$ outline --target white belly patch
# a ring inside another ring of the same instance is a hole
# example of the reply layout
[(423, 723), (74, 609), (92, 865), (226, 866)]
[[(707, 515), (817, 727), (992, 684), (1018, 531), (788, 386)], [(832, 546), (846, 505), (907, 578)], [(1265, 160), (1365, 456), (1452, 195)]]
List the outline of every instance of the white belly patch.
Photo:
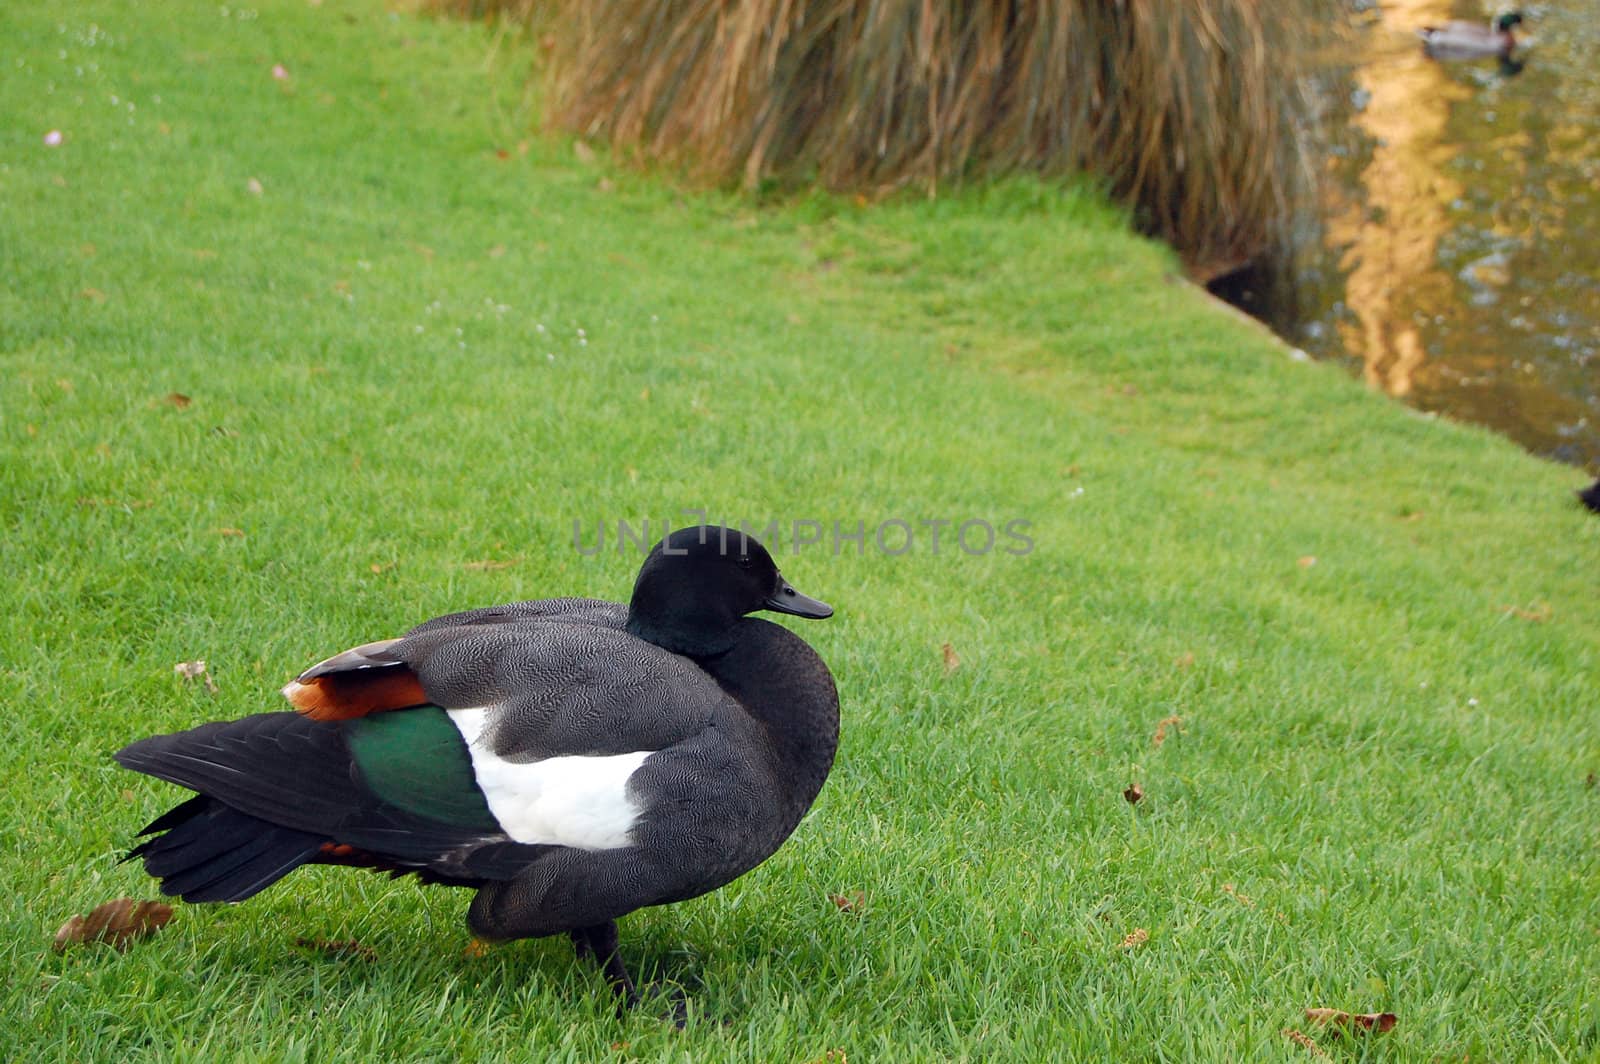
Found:
[(653, 750), (601, 756), (560, 756), (522, 764), (504, 760), (479, 741), (489, 709), (480, 707), (445, 711), (466, 741), (477, 782), (494, 817), (511, 838), (529, 844), (554, 844), (589, 850), (621, 848), (631, 844), (629, 833), (643, 810), (627, 796), (627, 782)]

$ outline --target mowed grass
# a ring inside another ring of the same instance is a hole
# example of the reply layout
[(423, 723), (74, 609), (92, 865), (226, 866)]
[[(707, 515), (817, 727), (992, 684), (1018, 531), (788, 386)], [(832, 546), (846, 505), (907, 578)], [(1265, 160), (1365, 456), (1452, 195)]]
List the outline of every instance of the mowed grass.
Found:
[[(1308, 1030), (1333, 1060), (1590, 1060), (1600, 1054), (1600, 815), (1595, 562), (1600, 524), (1570, 502), (1580, 478), (1481, 431), (1412, 415), (1325, 366), (1305, 365), (1172, 279), (1172, 255), (1133, 236), (1092, 190), (1021, 183), (868, 208), (826, 197), (763, 207), (637, 175), (535, 135), (529, 49), (471, 26), (415, 20), (365, 0), (246, 7), (31, 3), (0, 8), (0, 592), (0, 957), (0, 1058), (11, 1060), (808, 1060), (1281, 1059), (1310, 1058), (1284, 1029)], [(625, 958), (646, 976), (685, 988), (696, 1018), (680, 1033), (643, 1011), (618, 1021), (605, 985), (557, 939), (466, 954), (465, 894), (341, 870), (305, 870), (242, 906), (181, 908), (165, 932), (130, 949), (51, 952), (50, 935), (72, 913), (155, 886), (117, 856), (178, 790), (117, 769), (109, 754), (134, 737), (280, 707), (275, 688), (311, 661), (451, 609), (550, 595), (627, 596), (637, 550), (585, 555), (600, 523), (690, 523), (689, 507), (726, 521), (823, 523), (823, 545), (773, 544), (795, 586), (836, 605), (832, 621), (794, 624), (834, 668), (845, 710), (840, 760), (812, 815), (772, 861), (718, 894), (623, 921)], [(964, 553), (920, 521), (1029, 521), (1030, 553)], [(1307, 1025), (1304, 1008), (1396, 1013), (1391, 1033), (1343, 1040)], [(832, 529), (915, 523), (912, 550), (833, 549)], [(296, 938), (360, 941), (375, 960), (296, 948)], [(219, 690), (175, 677), (174, 663), (205, 659)]]

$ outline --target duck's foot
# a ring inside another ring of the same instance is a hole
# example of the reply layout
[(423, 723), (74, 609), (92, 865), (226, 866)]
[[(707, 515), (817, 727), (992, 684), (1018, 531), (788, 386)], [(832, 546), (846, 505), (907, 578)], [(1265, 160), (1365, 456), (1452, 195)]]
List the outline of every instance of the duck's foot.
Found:
[(682, 988), (675, 985), (657, 982), (649, 984), (645, 987), (643, 995), (647, 999), (664, 1001), (668, 1007), (661, 1017), (663, 1021), (669, 1022), (678, 1030), (685, 1030), (689, 1017), (688, 998)]
[(687, 996), (680, 986), (658, 982), (647, 984), (641, 994), (622, 962), (618, 949), (619, 937), (615, 920), (575, 930), (568, 932), (579, 960), (592, 961), (602, 971), (617, 997), (617, 1016), (622, 1019), (643, 1000), (665, 999), (669, 1008), (661, 1018), (680, 1030), (686, 1028), (689, 1013)]

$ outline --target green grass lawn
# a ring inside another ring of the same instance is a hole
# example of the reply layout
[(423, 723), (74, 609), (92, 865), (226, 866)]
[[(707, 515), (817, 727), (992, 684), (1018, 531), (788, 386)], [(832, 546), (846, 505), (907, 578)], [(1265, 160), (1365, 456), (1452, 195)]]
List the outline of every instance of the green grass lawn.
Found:
[[(634, 174), (535, 134), (535, 101), (522, 89), (535, 52), (476, 27), (416, 20), (366, 0), (189, 6), (93, 2), (0, 6), (0, 676), (1, 1058), (9, 1060), (684, 1060), (851, 1061), (1312, 1059), (1283, 1029), (1307, 1029), (1333, 1060), (1600, 1060), (1600, 769), (1597, 523), (1569, 498), (1583, 478), (1481, 431), (1413, 415), (1326, 366), (1302, 364), (1174, 279), (1171, 254), (1138, 238), (1092, 191), (1021, 183), (869, 208), (828, 197), (764, 207)], [(180, 792), (116, 768), (109, 755), (134, 737), (279, 707), (276, 688), (311, 661), (442, 612), (525, 597), (628, 595), (638, 551), (584, 555), (599, 522), (689, 523), (687, 507), (726, 521), (824, 523), (824, 544), (774, 551), (796, 586), (835, 605), (833, 621), (795, 624), (835, 670), (845, 711), (840, 760), (814, 812), (776, 858), (718, 894), (623, 921), (625, 958), (641, 972), (686, 988), (699, 1017), (680, 1033), (644, 1012), (616, 1021), (605, 984), (556, 939), (467, 954), (466, 894), (335, 869), (304, 870), (244, 906), (182, 908), (161, 935), (128, 949), (50, 950), (59, 923), (111, 897), (156, 895), (140, 867), (116, 863), (134, 831)], [(894, 521), (1030, 521), (1031, 553), (934, 551), (924, 528), (906, 554), (832, 549), (831, 527)], [(1396, 1013), (1393, 1031), (1344, 1041), (1307, 1025), (1304, 1008)], [(296, 937), (360, 941), (374, 959), (296, 948)], [(172, 668), (207, 660), (216, 694)]]

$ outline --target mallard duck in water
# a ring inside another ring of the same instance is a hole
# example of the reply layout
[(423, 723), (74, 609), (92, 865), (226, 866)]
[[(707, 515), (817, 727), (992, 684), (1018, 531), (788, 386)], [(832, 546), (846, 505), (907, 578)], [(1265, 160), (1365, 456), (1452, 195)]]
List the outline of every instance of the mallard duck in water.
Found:
[(1424, 26), (1416, 31), (1422, 41), (1424, 53), (1431, 58), (1438, 60), (1466, 60), (1490, 58), (1508, 59), (1517, 44), (1511, 27), (1523, 23), (1523, 17), (1518, 11), (1498, 15), (1485, 25), (1462, 21), (1451, 21), (1439, 26)]

